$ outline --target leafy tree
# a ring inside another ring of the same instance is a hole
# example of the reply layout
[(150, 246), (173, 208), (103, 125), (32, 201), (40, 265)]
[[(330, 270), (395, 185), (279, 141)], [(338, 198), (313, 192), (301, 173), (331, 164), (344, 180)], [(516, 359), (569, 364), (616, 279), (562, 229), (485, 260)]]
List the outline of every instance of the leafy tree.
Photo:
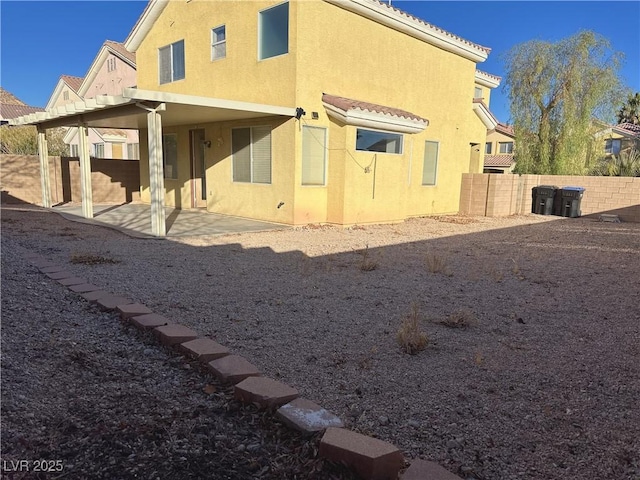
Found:
[[(35, 126), (14, 126), (4, 125), (0, 127), (0, 147), (1, 153), (27, 155), (38, 155), (37, 130)], [(68, 155), (68, 148), (63, 139), (66, 132), (61, 128), (47, 130), (47, 143), (49, 155), (56, 156), (63, 156)]]
[(609, 42), (603, 37), (591, 31), (582, 31), (573, 36), (555, 43), (535, 40), (514, 46), (506, 55), (506, 72), (505, 87), (508, 91), (511, 104), (510, 108), (514, 126), (516, 146), (515, 156), (517, 173), (552, 174), (583, 174), (587, 171), (594, 140), (590, 130), (592, 117), (613, 118), (616, 103), (624, 89), (618, 75), (622, 53), (612, 52)]
[(636, 125), (640, 125), (640, 93), (635, 93), (635, 95), (629, 95), (627, 102), (622, 106), (617, 115), (617, 120), (618, 124), (623, 123), (630, 123)]

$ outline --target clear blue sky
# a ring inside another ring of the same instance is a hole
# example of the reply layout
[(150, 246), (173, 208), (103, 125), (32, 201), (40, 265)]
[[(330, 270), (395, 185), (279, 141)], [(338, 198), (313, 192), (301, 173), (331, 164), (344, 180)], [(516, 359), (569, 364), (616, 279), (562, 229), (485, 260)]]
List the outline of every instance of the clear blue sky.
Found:
[[(1, 33), (0, 56), (0, 85), (28, 104), (34, 106), (45, 106), (61, 74), (84, 76), (104, 40), (124, 41), (146, 5), (146, 1), (78, 1), (60, 2), (56, 1), (0, 0)], [(500, 76), (504, 76), (503, 54), (513, 46), (533, 39), (555, 41), (568, 37), (583, 29), (593, 30), (610, 40), (614, 50), (624, 52), (627, 60), (621, 72), (624, 82), (635, 91), (640, 91), (640, 1), (579, 1), (561, 2), (553, 1), (531, 2), (527, 1), (475, 2), (451, 1), (392, 1), (393, 5), (467, 40), (492, 48), (489, 60), (478, 65), (479, 69)], [(509, 122), (508, 102), (501, 86), (493, 91), (490, 108), (501, 122)]]

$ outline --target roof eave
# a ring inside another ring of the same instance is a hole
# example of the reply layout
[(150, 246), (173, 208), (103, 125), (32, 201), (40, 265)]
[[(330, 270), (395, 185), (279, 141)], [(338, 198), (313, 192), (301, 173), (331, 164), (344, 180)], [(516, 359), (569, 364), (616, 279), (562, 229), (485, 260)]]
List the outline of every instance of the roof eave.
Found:
[(428, 25), (422, 24), (402, 14), (397, 10), (387, 9), (382, 5), (366, 0), (323, 0), (329, 3), (367, 18), (440, 48), (468, 59), (476, 63), (483, 62), (488, 58), (488, 50), (463, 41), (453, 36), (447, 35), (441, 31)]
[(403, 133), (418, 133), (424, 130), (428, 125), (428, 121), (407, 118), (381, 113), (368, 111), (357, 108), (345, 110), (325, 102), (323, 104), (329, 116), (344, 124), (349, 125)]
[(124, 43), (125, 48), (130, 52), (135, 53), (150, 30), (162, 12), (169, 2), (169, 0), (150, 0), (150, 2), (145, 9)]

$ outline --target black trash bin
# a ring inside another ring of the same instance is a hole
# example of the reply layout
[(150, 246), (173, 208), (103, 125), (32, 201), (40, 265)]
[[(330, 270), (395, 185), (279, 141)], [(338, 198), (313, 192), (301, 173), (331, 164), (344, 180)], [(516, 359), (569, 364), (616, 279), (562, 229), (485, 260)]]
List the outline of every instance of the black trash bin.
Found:
[(559, 188), (555, 186), (542, 185), (533, 188), (532, 193), (533, 200), (532, 209), (532, 213), (544, 215), (551, 215), (553, 211), (554, 198), (558, 189)]
[(584, 194), (585, 188), (568, 186), (569, 187), (563, 187), (557, 194), (559, 198), (559, 202), (556, 206), (557, 210), (554, 214), (561, 216), (575, 218), (581, 216), (581, 200)]

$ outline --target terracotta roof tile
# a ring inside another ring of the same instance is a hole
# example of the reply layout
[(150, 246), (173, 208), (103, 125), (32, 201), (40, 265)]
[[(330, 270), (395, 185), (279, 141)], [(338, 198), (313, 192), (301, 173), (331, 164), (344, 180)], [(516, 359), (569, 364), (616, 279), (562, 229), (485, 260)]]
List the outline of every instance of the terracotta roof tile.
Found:
[(494, 130), (500, 133), (511, 136), (511, 137), (515, 137), (515, 132), (512, 126), (502, 123), (499, 122), (495, 129)]
[(633, 124), (631, 123), (623, 123), (616, 125), (615, 129), (616, 128), (619, 129), (624, 130), (632, 134), (636, 134), (636, 135), (640, 134), (640, 125)]
[(136, 57), (135, 53), (129, 52), (125, 47), (123, 43), (116, 42), (114, 41), (108, 40), (104, 42), (104, 46), (105, 45), (113, 50), (122, 56), (126, 58), (135, 64), (136, 62)]
[(83, 81), (83, 78), (81, 77), (72, 76), (68, 75), (61, 75), (61, 79), (75, 92), (77, 93)]
[(119, 129), (101, 128), (97, 128), (95, 129), (101, 136), (104, 135), (126, 137), (127, 133), (123, 130)]
[(4, 105), (20, 105), (25, 106), (27, 105), (11, 93), (1, 87), (0, 88), (0, 103)]
[(410, 112), (399, 109), (376, 104), (323, 93), (322, 100), (323, 102), (345, 111), (356, 109), (365, 110), (371, 112), (380, 113), (413, 120), (428, 122), (428, 120)]
[(510, 167), (514, 163), (513, 159), (513, 155), (505, 154), (500, 155), (485, 155), (484, 160), (484, 167)]
[(11, 119), (37, 112), (41, 112), (46, 111), (42, 108), (23, 105), (0, 104), (0, 118), (5, 119)]

